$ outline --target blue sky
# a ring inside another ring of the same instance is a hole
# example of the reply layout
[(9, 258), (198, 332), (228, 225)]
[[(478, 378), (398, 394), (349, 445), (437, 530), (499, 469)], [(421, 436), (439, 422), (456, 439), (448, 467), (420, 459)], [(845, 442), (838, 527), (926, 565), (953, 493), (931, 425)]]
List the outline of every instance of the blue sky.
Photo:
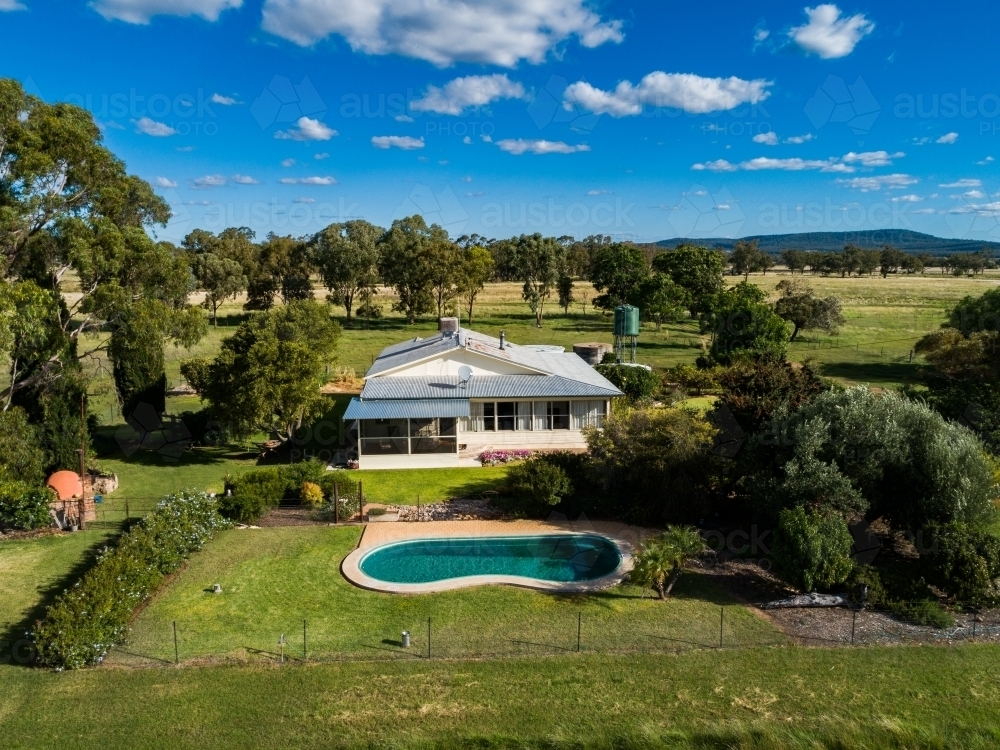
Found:
[(1000, 84), (987, 57), (1000, 14), (994, 4), (905, 2), (821, 5), (792, 2), (587, 2), (576, 0), (116, 0), (0, 0), (0, 76), (15, 77), (47, 101), (69, 100), (89, 108), (103, 128), (107, 145), (171, 202), (176, 218), (159, 236), (177, 240), (195, 227), (249, 226), (259, 234), (308, 234), (333, 221), (362, 217), (382, 225), (417, 211), (456, 235), (475, 232), (494, 237), (534, 232), (581, 237), (595, 232), (639, 240), (815, 231), (911, 229), (949, 237), (999, 240)]

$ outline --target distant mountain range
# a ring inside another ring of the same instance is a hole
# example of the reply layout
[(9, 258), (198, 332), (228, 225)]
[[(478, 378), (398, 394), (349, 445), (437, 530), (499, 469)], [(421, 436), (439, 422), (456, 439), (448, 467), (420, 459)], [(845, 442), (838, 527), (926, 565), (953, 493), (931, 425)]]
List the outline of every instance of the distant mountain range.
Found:
[[(957, 253), (974, 252), (987, 248), (1000, 252), (1000, 243), (994, 242), (941, 238), (913, 231), (893, 229), (849, 232), (815, 232), (791, 234), (749, 236), (741, 239), (758, 241), (761, 249), (773, 255), (787, 249), (830, 252), (843, 250), (846, 244), (866, 248), (877, 248), (885, 244), (909, 253), (928, 253), (934, 255), (948, 255)], [(726, 238), (706, 238), (698, 239), (677, 238), (658, 241), (657, 246), (671, 248), (684, 243), (730, 251), (738, 240)]]

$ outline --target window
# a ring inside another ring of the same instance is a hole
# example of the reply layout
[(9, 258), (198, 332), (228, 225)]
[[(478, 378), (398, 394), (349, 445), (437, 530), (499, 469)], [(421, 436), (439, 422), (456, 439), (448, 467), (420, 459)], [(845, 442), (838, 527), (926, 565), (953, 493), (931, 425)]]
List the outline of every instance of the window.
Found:
[(515, 428), (515, 402), (500, 402), (496, 404), (497, 426), (497, 431), (513, 431)]
[(520, 431), (530, 431), (532, 428), (532, 402), (520, 401), (516, 403), (517, 418), (516, 429)]
[(550, 429), (549, 410), (549, 402), (539, 401), (534, 402), (534, 425), (533, 429), (538, 430), (546, 430)]
[(391, 455), (457, 453), (457, 420), (453, 418), (429, 418), (431, 419), (393, 420), (361, 420), (361, 435), (360, 446), (362, 455)]
[(491, 402), (482, 404), (483, 410), (483, 431), (496, 431), (495, 420), (495, 404)]
[(551, 425), (550, 429), (570, 429), (570, 410), (568, 401), (550, 402)]
[(387, 420), (361, 420), (361, 437), (360, 446), (362, 455), (397, 455), (409, 453), (407, 436), (408, 428), (406, 419)]

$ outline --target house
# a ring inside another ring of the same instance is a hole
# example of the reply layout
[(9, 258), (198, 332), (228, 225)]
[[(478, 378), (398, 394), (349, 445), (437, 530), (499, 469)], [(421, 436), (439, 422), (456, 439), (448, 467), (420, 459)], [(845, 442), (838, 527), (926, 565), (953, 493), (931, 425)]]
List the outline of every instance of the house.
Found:
[(623, 394), (577, 354), (565, 352), (564, 347), (519, 345), (506, 341), (502, 331), (499, 339), (461, 328), (457, 318), (441, 318), (438, 334), (427, 338), (416, 338), (384, 349), (368, 371), (361, 396), (351, 400), (344, 417), (357, 437), (360, 468), (423, 468), (471, 465), (484, 449), (585, 450), (584, 428), (601, 426), (611, 407), (611, 400)]

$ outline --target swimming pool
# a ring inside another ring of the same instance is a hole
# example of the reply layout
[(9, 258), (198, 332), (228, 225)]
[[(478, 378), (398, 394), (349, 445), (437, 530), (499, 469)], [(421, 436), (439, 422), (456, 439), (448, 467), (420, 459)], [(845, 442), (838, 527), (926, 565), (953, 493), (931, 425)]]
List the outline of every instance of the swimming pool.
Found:
[(470, 538), (425, 538), (396, 542), (369, 549), (355, 551), (345, 560), (344, 573), (351, 580), (367, 588), (399, 592), (433, 591), (492, 583), (502, 583), (554, 590), (587, 590), (616, 583), (622, 577), (625, 558), (615, 541), (601, 535), (588, 533), (553, 533), (524, 536), (489, 536)]

